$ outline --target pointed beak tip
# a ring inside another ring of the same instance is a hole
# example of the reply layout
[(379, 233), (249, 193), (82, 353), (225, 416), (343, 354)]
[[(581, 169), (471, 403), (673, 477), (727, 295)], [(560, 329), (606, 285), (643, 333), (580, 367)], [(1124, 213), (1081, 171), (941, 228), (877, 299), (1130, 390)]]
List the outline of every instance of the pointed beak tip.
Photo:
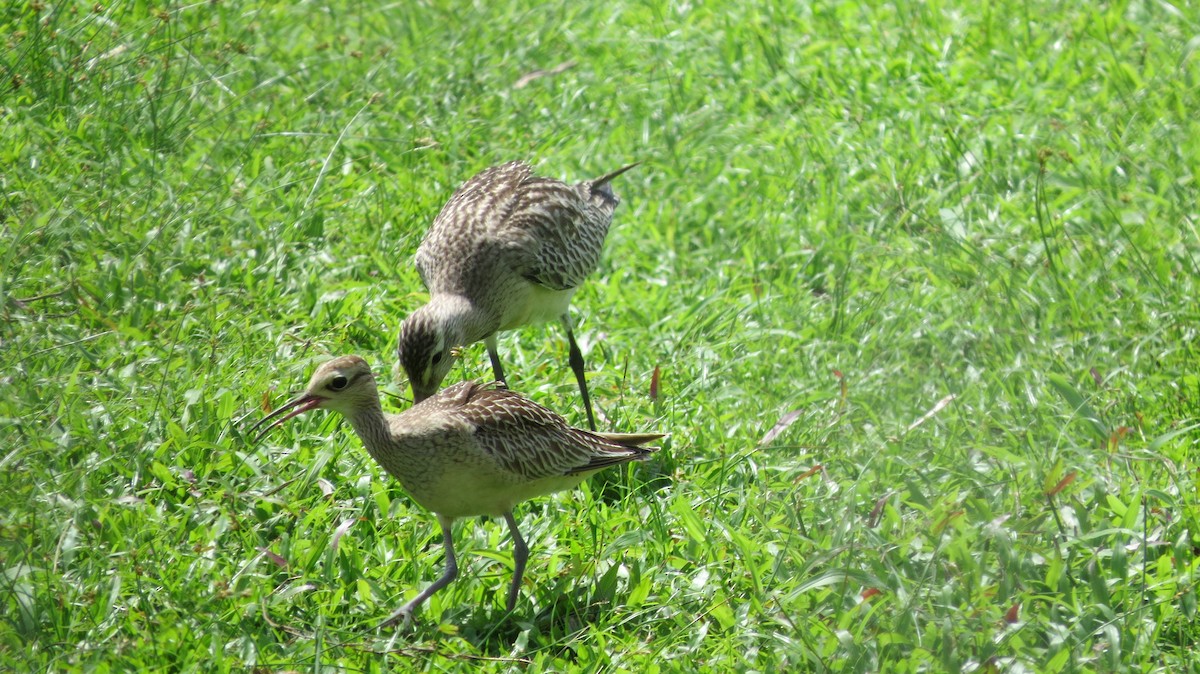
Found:
[(250, 443), (256, 445), (272, 430), (294, 417), (317, 407), (325, 400), (321, 397), (305, 393), (299, 396), (278, 408), (257, 422), (247, 430), (247, 434), (255, 434)]

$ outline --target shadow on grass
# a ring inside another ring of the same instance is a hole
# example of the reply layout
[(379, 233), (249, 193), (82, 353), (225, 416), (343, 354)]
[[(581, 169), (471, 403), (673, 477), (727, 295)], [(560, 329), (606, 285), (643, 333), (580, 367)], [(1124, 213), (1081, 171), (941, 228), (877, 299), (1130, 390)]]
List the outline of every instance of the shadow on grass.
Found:
[[(525, 656), (540, 653), (575, 662), (577, 655), (573, 647), (591, 624), (604, 624), (612, 609), (613, 601), (600, 597), (602, 590), (595, 585), (568, 592), (548, 591), (550, 602), (531, 616), (528, 605), (511, 613), (497, 607), (490, 608), (461, 606), (442, 615), (440, 622), (418, 616), (415, 623), (405, 628), (369, 627), (340, 633), (347, 638), (337, 644), (342, 648), (408, 659), (423, 660), (431, 657), (468, 662), (486, 661), (528, 665), (533, 661)], [(311, 639), (313, 635), (290, 629), (284, 629), (290, 636)], [(443, 630), (450, 624), (458, 627), (451, 632)]]
[(513, 653), (515, 646), (521, 645), (524, 651), (550, 650), (557, 657), (573, 660), (575, 655), (571, 645), (593, 624), (607, 624), (614, 607), (610, 589), (615, 583), (604, 583), (602, 578), (600, 585), (582, 587), (566, 592), (550, 590), (540, 597), (545, 603), (534, 613), (527, 603), (510, 614), (502, 609), (477, 610), (460, 623), (460, 637), (474, 646), (478, 654), (492, 657), (499, 657)]

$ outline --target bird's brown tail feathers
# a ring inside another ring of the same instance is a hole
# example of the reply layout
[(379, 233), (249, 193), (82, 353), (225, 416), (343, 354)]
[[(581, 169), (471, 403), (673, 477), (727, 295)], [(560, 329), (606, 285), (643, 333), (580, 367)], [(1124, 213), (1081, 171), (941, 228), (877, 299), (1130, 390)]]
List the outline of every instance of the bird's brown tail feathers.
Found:
[(636, 434), (630, 433), (593, 433), (586, 431), (574, 429), (579, 433), (600, 438), (623, 449), (625, 451), (609, 449), (596, 454), (588, 464), (578, 468), (573, 473), (589, 473), (600, 469), (633, 461), (646, 461), (654, 452), (659, 451), (659, 447), (644, 447), (645, 444), (664, 438), (667, 434), (655, 433)]
[(667, 434), (663, 433), (617, 433), (599, 432), (595, 434), (612, 442), (629, 447), (640, 447), (648, 443), (656, 441), (665, 438)]

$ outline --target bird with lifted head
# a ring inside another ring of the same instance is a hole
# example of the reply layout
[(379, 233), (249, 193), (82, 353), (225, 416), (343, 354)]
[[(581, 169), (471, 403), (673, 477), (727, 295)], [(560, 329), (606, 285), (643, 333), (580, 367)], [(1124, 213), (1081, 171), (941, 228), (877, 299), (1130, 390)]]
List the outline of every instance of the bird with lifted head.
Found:
[(562, 417), (513, 391), (473, 382), (458, 383), (396, 415), (383, 412), (373, 372), (361, 357), (341, 356), (318, 366), (304, 392), (259, 421), (249, 432), (268, 424), (254, 439), (255, 444), (271, 430), (300, 414), (320, 407), (345, 415), (371, 456), (402, 485), (415, 502), (435, 513), (441, 526), (446, 557), (446, 570), (440, 578), (392, 614), (383, 625), (409, 620), (416, 608), (458, 575), (452, 536), (452, 523), (457, 518), (480, 515), (504, 517), (509, 527), (514, 545), (514, 577), (507, 596), (507, 611), (514, 610), (529, 552), (513, 514), (513, 507), (524, 500), (575, 487), (590, 475), (606, 467), (647, 459), (657, 448), (642, 446), (666, 436), (662, 434), (628, 434), (594, 433), (569, 426)]
[(573, 184), (535, 175), (528, 163), (512, 162), (484, 170), (462, 185), (439, 213), (417, 250), (415, 264), (430, 295), (429, 301), (404, 320), (399, 331), (398, 360), (408, 376), (416, 403), (433, 394), (452, 367), (459, 347), (485, 341), (496, 381), (506, 382), (497, 349), (497, 333), (529, 324), (559, 319), (564, 327), (569, 345), (568, 360), (580, 389), (590, 430), (597, 429), (586, 382), (583, 355), (576, 342), (569, 313), (571, 296), (599, 264), (603, 244), (619, 201), (608, 183), (637, 164), (630, 165), (593, 180)]

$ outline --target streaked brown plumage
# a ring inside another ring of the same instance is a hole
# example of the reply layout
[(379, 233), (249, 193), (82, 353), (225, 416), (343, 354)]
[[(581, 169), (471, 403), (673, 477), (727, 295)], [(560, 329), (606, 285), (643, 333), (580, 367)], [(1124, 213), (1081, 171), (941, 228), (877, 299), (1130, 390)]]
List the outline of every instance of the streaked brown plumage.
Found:
[(497, 349), (497, 333), (533, 323), (557, 319), (562, 322), (569, 342), (569, 361), (580, 388), (591, 430), (596, 428), (585, 377), (583, 357), (574, 337), (568, 309), (572, 295), (598, 264), (606, 235), (618, 201), (608, 182), (637, 164), (624, 167), (597, 179), (573, 185), (534, 175), (528, 163), (513, 162), (484, 170), (463, 184), (439, 213), (417, 250), (415, 263), (431, 299), (401, 323), (398, 344), (398, 359), (408, 375), (416, 402), (433, 394), (453, 365), (455, 347), (485, 341), (496, 380), (506, 382)]
[(608, 466), (646, 459), (655, 449), (640, 446), (665, 436), (661, 434), (599, 434), (570, 427), (562, 417), (514, 392), (472, 382), (458, 383), (396, 415), (383, 412), (371, 367), (359, 356), (342, 356), (320, 365), (312, 376), (305, 392), (257, 423), (251, 431), (270, 423), (254, 440), (293, 417), (316, 408), (332, 409), (348, 419), (369, 453), (389, 474), (393, 475), (416, 502), (436, 514), (442, 529), (448, 568), (439, 579), (390, 616), (384, 625), (410, 618), (414, 609), (457, 576), (451, 529), (453, 519), (475, 515), (504, 516), (514, 540), (514, 575), (506, 606), (513, 610), (529, 553), (512, 514), (513, 505), (531, 498), (574, 487), (589, 475)]

